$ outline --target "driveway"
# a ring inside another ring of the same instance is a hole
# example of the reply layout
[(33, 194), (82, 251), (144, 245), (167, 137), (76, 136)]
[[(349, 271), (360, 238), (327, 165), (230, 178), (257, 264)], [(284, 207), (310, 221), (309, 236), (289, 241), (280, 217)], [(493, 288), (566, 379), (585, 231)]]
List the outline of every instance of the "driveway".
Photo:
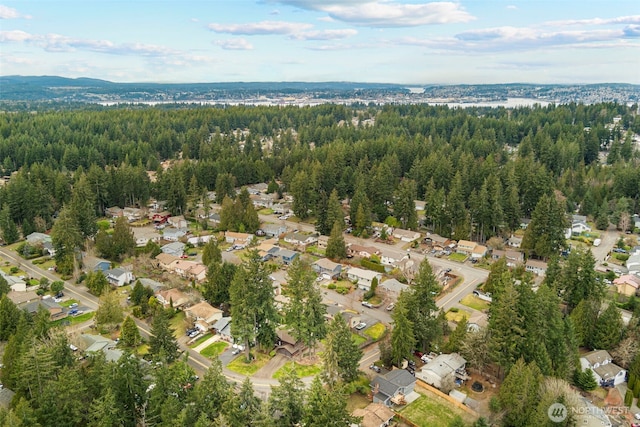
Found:
[(253, 376), (253, 378), (271, 379), (274, 373), (281, 367), (289, 361), (289, 358), (284, 355), (277, 353), (274, 357), (269, 360), (269, 362), (256, 372)]

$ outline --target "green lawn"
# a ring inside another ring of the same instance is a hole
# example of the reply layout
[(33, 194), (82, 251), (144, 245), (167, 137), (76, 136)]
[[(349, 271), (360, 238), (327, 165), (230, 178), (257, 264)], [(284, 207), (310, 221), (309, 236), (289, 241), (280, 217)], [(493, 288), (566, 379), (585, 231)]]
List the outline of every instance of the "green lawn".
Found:
[(469, 320), (469, 318), (471, 314), (470, 312), (464, 310), (460, 310), (456, 312), (450, 310), (445, 314), (445, 318), (449, 321), (452, 321), (457, 323), (461, 321), (465, 316)]
[(263, 215), (269, 215), (273, 214), (273, 210), (270, 208), (263, 208), (258, 211), (258, 214)]
[(376, 324), (365, 330), (364, 334), (370, 337), (375, 341), (379, 340), (384, 334), (386, 330), (386, 327), (381, 323), (376, 323)]
[(382, 303), (382, 299), (380, 296), (376, 295), (373, 296), (373, 297), (367, 300), (370, 303), (375, 306), (377, 306), (381, 304)]
[(459, 262), (464, 262), (468, 258), (467, 255), (459, 253), (452, 253), (448, 258), (449, 260)]
[(142, 344), (138, 346), (136, 350), (136, 354), (140, 356), (143, 356), (149, 352), (149, 345), (147, 344)]
[(57, 320), (52, 322), (53, 325), (60, 325), (64, 326), (76, 324), (84, 322), (91, 319), (95, 314), (95, 312), (89, 312), (76, 316), (69, 316), (65, 318)]
[(78, 303), (78, 301), (74, 299), (69, 299), (69, 300), (62, 302), (59, 303), (60, 305), (64, 307), (68, 307), (73, 304), (76, 303)]
[(196, 347), (201, 344), (213, 336), (211, 333), (208, 333), (203, 336), (199, 338), (193, 343), (189, 345), (192, 348)]
[(358, 346), (366, 342), (366, 338), (363, 337), (355, 333), (352, 333), (352, 338), (354, 341)]
[(174, 316), (170, 321), (171, 329), (172, 327), (177, 334), (181, 334), (185, 332), (185, 328), (184, 321), (186, 316), (184, 312), (181, 311), (174, 315)]
[(411, 421), (416, 425), (422, 426), (439, 427), (448, 427), (457, 416), (459, 416), (468, 423), (474, 422), (474, 417), (450, 403), (443, 398), (434, 394), (429, 394), (429, 396), (422, 395), (416, 400), (399, 411), (400, 413)]
[(257, 352), (252, 353), (255, 358), (249, 363), (245, 363), (245, 356), (244, 352), (243, 352), (227, 365), (228, 369), (235, 372), (246, 376), (250, 376), (254, 374), (267, 363), (270, 359), (269, 355)]
[(469, 294), (463, 298), (460, 302), (461, 304), (476, 310), (481, 311), (488, 310), (490, 303), (481, 299), (477, 297), (472, 294)]
[(215, 358), (224, 351), (228, 347), (228, 343), (222, 341), (218, 341), (208, 346), (201, 351), (200, 354), (208, 358)]
[(275, 372), (273, 375), (273, 379), (279, 379), (289, 372), (293, 369), (295, 369), (297, 377), (301, 378), (305, 377), (314, 376), (321, 372), (322, 368), (319, 364), (309, 365), (302, 365), (298, 363), (293, 361), (289, 361)]

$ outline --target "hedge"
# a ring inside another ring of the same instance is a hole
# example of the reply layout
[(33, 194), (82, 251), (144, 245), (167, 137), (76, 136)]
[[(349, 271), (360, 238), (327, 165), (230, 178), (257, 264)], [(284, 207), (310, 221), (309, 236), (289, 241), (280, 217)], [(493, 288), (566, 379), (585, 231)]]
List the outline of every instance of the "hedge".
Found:
[(377, 264), (371, 261), (366, 259), (362, 259), (360, 264), (364, 267), (377, 272), (383, 273), (385, 272), (385, 268), (383, 265)]

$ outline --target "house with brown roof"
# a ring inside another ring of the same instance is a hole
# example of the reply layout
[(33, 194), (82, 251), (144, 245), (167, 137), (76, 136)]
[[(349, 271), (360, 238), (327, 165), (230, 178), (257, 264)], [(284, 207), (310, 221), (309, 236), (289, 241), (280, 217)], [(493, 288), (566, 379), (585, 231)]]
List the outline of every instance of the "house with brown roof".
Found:
[(357, 244), (352, 244), (347, 247), (347, 253), (352, 256), (358, 256), (364, 258), (369, 258), (374, 255), (379, 255), (380, 251), (376, 248), (372, 246), (365, 246)]
[(502, 250), (494, 249), (492, 252), (492, 259), (496, 260), (502, 258), (506, 258), (506, 265), (513, 268), (525, 261), (524, 260), (524, 256), (522, 252), (511, 250)]
[(532, 272), (534, 274), (539, 276), (541, 275), (545, 275), (547, 267), (547, 263), (542, 261), (529, 259), (525, 264), (525, 267), (526, 271)]
[(479, 259), (484, 258), (487, 253), (488, 249), (486, 246), (482, 245), (477, 245), (473, 250), (471, 254), (472, 259)]
[(156, 262), (158, 266), (159, 267), (165, 270), (170, 270), (170, 265), (175, 261), (180, 259), (180, 258), (174, 255), (172, 255), (168, 253), (159, 253), (155, 258)]
[(212, 306), (207, 301), (202, 301), (190, 307), (189, 307), (184, 310), (186, 317), (193, 320), (197, 327), (203, 331), (207, 331), (212, 328), (216, 323), (219, 320), (223, 317), (223, 311)]
[(19, 305), (33, 301), (39, 300), (40, 296), (34, 291), (23, 291), (25, 292), (11, 290), (7, 295), (7, 298), (12, 301), (15, 305)]
[(287, 330), (283, 329), (277, 329), (276, 332), (278, 339), (276, 346), (276, 353), (282, 354), (290, 358), (292, 358), (298, 355), (304, 348), (304, 344), (300, 341), (295, 339)]
[(302, 249), (306, 249), (306, 247), (317, 242), (318, 238), (316, 234), (309, 234), (298, 232), (293, 232), (285, 235), (284, 237), (284, 241)]
[(253, 239), (254, 235), (246, 233), (242, 233), (229, 231), (225, 231), (225, 241), (232, 244), (241, 246), (245, 246), (249, 244)]
[(172, 289), (162, 290), (155, 294), (156, 298), (164, 307), (169, 307), (172, 303), (174, 308), (181, 308), (188, 304), (190, 300), (189, 296), (177, 289), (173, 288)]
[(636, 295), (640, 289), (640, 277), (633, 275), (627, 274), (619, 277), (613, 280), (613, 284), (617, 287), (617, 292), (626, 296)]
[(386, 427), (390, 425), (395, 415), (395, 413), (389, 408), (383, 404), (379, 403), (371, 403), (364, 408), (359, 408), (353, 411), (353, 416), (363, 418), (359, 425), (362, 427)]
[(454, 241), (446, 237), (443, 237), (437, 234), (432, 233), (428, 233), (426, 237), (423, 240), (424, 243), (430, 246), (435, 249), (439, 249), (440, 250), (454, 243)]
[(460, 240), (457, 245), (456, 252), (459, 253), (467, 255), (471, 255), (478, 244), (475, 242), (470, 241), (466, 240)]
[(44, 298), (44, 299), (32, 301), (20, 307), (21, 308), (31, 314), (36, 314), (41, 306), (48, 311), (50, 315), (50, 320), (53, 321), (61, 319), (66, 318), (68, 315), (67, 311), (59, 304), (55, 302), (52, 298)]
[(416, 231), (407, 230), (398, 228), (395, 228), (393, 232), (393, 237), (399, 239), (404, 242), (412, 242), (419, 239), (420, 237), (420, 233)]
[(167, 223), (177, 229), (180, 229), (187, 228), (188, 224), (186, 220), (183, 215), (180, 215), (176, 216), (172, 216), (166, 219)]

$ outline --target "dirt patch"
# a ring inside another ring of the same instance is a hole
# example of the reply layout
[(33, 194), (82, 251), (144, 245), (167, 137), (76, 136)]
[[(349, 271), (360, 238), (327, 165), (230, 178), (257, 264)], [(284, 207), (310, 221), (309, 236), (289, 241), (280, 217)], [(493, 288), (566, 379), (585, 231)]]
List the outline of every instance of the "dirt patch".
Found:
[(610, 388), (608, 391), (607, 395), (604, 400), (604, 405), (607, 406), (612, 406), (619, 407), (623, 406), (623, 399), (619, 391), (615, 388)]
[[(491, 412), (489, 408), (489, 403), (492, 397), (497, 396), (499, 389), (497, 382), (492, 376), (485, 374), (481, 375), (475, 372), (468, 372), (470, 379), (466, 381), (464, 385), (458, 389), (460, 391), (466, 394), (470, 398), (476, 400), (479, 407), (475, 408), (479, 415), (487, 419), (491, 417)], [(482, 392), (474, 392), (471, 387), (475, 382), (482, 384), (483, 388)]]

